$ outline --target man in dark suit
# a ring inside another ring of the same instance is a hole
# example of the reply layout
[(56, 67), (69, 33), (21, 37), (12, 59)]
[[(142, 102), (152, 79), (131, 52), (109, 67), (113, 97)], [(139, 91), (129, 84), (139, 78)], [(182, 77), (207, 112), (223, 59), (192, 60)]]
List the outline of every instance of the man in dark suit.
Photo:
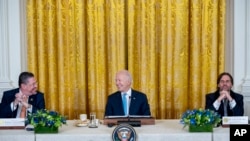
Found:
[(116, 74), (116, 78), (115, 81), (118, 91), (108, 96), (107, 104), (106, 105), (105, 116), (119, 116), (138, 115), (151, 115), (150, 110), (150, 108), (148, 102), (147, 97), (145, 94), (135, 90), (131, 89), (132, 79), (131, 75), (130, 74), (127, 70), (121, 70)]
[(7, 91), (4, 92), (0, 106), (0, 118), (25, 118), (27, 115), (27, 113), (31, 112), (33, 113), (40, 109), (45, 109), (45, 105), (44, 94), (38, 91), (37, 90), (37, 82), (33, 74), (29, 72), (22, 72), (19, 76), (19, 82), (18, 80), (19, 88)]
[(225, 72), (219, 75), (217, 81), (217, 91), (214, 92), (206, 95), (206, 103), (205, 108), (213, 110), (217, 112), (222, 116), (243, 116), (244, 112), (243, 97), (241, 94), (236, 93), (233, 91), (231, 89), (233, 85), (233, 79), (231, 75), (229, 73)]

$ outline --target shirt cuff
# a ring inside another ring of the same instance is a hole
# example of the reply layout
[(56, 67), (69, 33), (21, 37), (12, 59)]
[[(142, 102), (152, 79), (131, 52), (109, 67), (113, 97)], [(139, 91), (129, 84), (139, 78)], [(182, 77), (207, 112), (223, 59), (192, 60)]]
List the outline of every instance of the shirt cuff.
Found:
[(218, 110), (221, 104), (221, 102), (218, 102), (216, 99), (214, 103), (213, 104), (213, 105), (216, 110)]
[(236, 106), (236, 102), (233, 98), (233, 100), (229, 102), (230, 109), (232, 109)]
[(30, 103), (29, 106), (27, 109), (31, 114), (32, 111), (32, 107), (33, 107)]
[(14, 105), (14, 102), (11, 102), (10, 106), (12, 111), (16, 110), (17, 106)]

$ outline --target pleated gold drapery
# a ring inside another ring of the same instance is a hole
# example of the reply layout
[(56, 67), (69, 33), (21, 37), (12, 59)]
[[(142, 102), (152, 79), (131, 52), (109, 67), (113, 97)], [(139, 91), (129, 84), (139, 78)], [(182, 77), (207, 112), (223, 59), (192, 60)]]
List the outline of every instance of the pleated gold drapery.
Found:
[(27, 0), (27, 30), (28, 70), (33, 72), (38, 80), (39, 84), (39, 90), (45, 93), (46, 103), (46, 108), (56, 110), (72, 119), (77, 118), (80, 113), (88, 113), (92, 111), (96, 112), (98, 118), (103, 118), (107, 96), (116, 90), (114, 82), (115, 73), (119, 70), (124, 69), (128, 69), (131, 73), (133, 77), (133, 88), (143, 92), (147, 94), (149, 101), (152, 115), (157, 118), (180, 118), (181, 113), (188, 109), (195, 108), (204, 108), (205, 94), (216, 89), (216, 79), (218, 74), (224, 70), (225, 26), (225, 0)]

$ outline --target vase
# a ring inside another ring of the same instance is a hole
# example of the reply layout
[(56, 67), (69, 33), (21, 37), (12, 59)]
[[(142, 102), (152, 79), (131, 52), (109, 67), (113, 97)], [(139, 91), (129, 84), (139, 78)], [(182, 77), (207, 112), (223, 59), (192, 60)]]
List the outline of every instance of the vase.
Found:
[(200, 126), (194, 125), (189, 125), (189, 132), (213, 132), (213, 125), (204, 125)]
[(39, 127), (35, 127), (34, 129), (35, 133), (58, 133), (58, 127), (45, 127), (41, 126)]

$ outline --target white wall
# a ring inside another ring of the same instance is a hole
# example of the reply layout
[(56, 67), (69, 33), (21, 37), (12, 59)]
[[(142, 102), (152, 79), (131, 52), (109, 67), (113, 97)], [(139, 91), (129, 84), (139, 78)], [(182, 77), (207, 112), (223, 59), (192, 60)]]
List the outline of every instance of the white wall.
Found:
[(246, 115), (250, 116), (250, 1), (248, 0), (235, 0), (234, 7), (234, 58), (234, 62), (232, 62), (234, 65), (234, 71), (233, 76), (234, 74), (235, 86), (234, 84), (235, 91), (237, 91), (243, 94), (244, 96), (245, 115)]
[(234, 47), (233, 51), (234, 55), (234, 59), (232, 63), (234, 64), (234, 73), (233, 71), (234, 79), (235, 83), (234, 88), (236, 91), (241, 92), (243, 80), (245, 76), (245, 60), (246, 36), (246, 8), (245, 4), (247, 2), (244, 0), (237, 0), (234, 5)]
[(17, 81), (19, 73), (22, 71), (22, 65), (24, 61), (23, 59), (22, 61), (22, 48), (24, 47), (21, 36), (23, 33), (21, 29), (21, 25), (23, 25), (20, 20), (22, 16), (20, 16), (21, 12), (20, 6), (22, 5), (21, 3), (25, 1), (23, 0), (0, 0), (0, 51), (0, 99), (1, 99), (3, 91), (9, 89), (16, 87), (18, 87)]

